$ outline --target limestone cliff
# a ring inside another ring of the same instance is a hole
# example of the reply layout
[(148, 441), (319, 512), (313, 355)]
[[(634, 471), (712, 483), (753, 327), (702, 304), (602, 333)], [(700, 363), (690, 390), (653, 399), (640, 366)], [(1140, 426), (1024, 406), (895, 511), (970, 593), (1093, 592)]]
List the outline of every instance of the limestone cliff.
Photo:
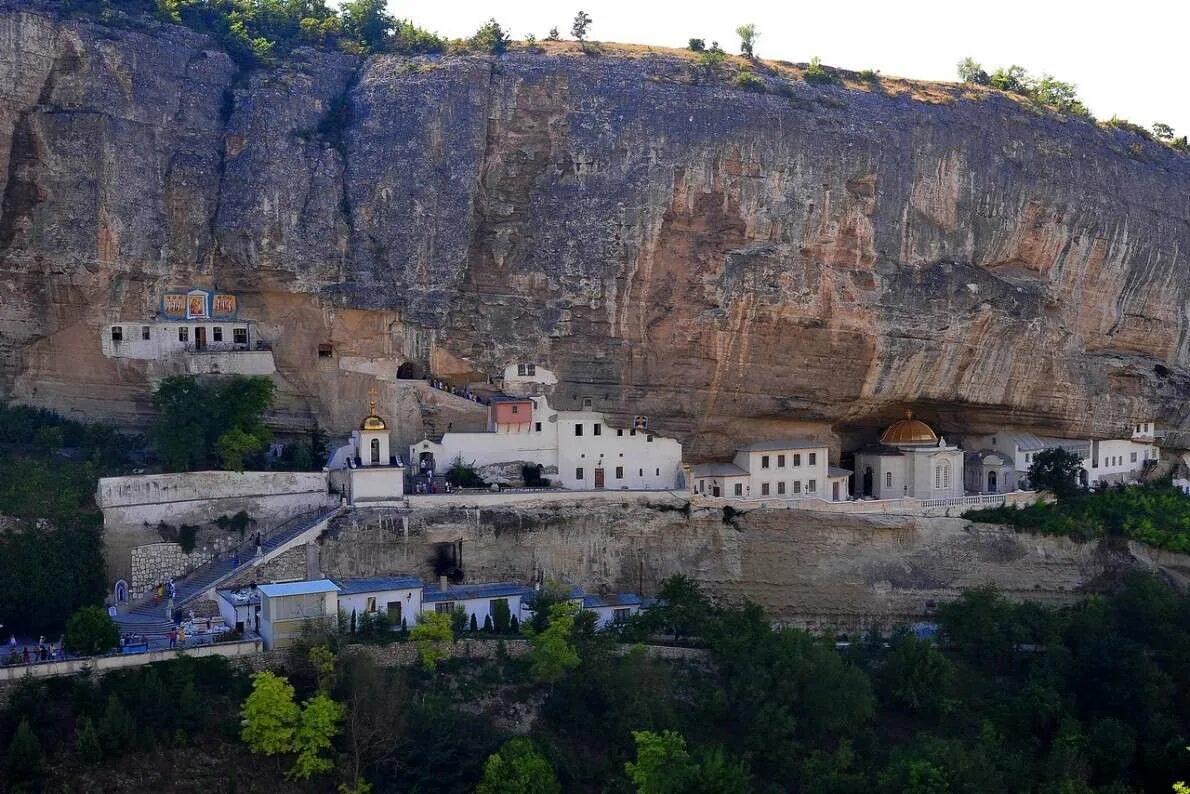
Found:
[[(195, 284), (239, 292), (242, 310), (274, 344), (286, 422), (297, 426), (316, 416), (338, 431), (350, 424), (375, 373), (411, 359), (445, 373), (492, 375), (510, 360), (534, 360), (560, 375), (554, 403), (569, 408), (584, 396), (613, 414), (649, 414), (656, 428), (684, 439), (696, 459), (804, 421), (851, 439), (911, 403), (945, 430), (985, 430), (1006, 423), (1073, 435), (1114, 436), (1140, 417), (1189, 430), (1190, 377), (1190, 158), (1128, 133), (1032, 109), (996, 92), (894, 81), (814, 86), (775, 69), (761, 72), (769, 91), (751, 93), (674, 55), (509, 54), (503, 57), (369, 58), (302, 50), (271, 70), (244, 74), (210, 40), (179, 27), (121, 30), (12, 10), (0, 16), (0, 396), (130, 423), (144, 419), (149, 385), (144, 363), (106, 359), (98, 351), (102, 324), (151, 316), (164, 289)], [(382, 396), (393, 414), (414, 416), (410, 394), (391, 387)], [(333, 357), (318, 359), (318, 344), (333, 344)]]

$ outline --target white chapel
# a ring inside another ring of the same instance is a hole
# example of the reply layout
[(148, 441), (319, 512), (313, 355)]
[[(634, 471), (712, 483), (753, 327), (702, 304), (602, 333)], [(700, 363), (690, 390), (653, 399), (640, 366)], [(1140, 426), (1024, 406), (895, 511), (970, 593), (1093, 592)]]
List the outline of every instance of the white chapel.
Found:
[(856, 495), (881, 499), (909, 497), (920, 499), (931, 499), (960, 497), (964, 495), (964, 452), (957, 446), (949, 444), (924, 422), (913, 418), (911, 411), (906, 411), (905, 417), (889, 426), (882, 434), (878, 443), (863, 447), (855, 453)]

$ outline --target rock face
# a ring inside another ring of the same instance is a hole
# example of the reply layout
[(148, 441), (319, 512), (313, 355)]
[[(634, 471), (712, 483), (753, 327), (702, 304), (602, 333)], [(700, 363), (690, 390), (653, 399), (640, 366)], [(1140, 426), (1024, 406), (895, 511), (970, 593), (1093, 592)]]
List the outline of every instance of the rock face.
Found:
[(594, 592), (633, 591), (654, 594), (660, 581), (678, 572), (692, 577), (715, 596), (728, 602), (756, 601), (775, 620), (817, 628), (912, 621), (929, 614), (932, 605), (957, 597), (963, 590), (991, 584), (1015, 599), (1062, 605), (1096, 592), (1131, 567), (1157, 571), (1184, 586), (1190, 579), (1190, 558), (1143, 548), (1111, 550), (1098, 543), (1079, 544), (1065, 538), (1015, 534), (1012, 530), (950, 518), (827, 514), (784, 510), (753, 510), (725, 521), (721, 510), (676, 510), (674, 501), (654, 505), (601, 503), (541, 505), (537, 507), (394, 511), (370, 516), (359, 511), (336, 519), (319, 541), (319, 565), (325, 574), (340, 578), (409, 572), (435, 582), (438, 547), (461, 548), (461, 564), (468, 581), (525, 581), (538, 576), (568, 581)]
[[(850, 443), (911, 404), (945, 431), (987, 431), (1006, 424), (1071, 435), (1115, 436), (1140, 418), (1189, 429), (1190, 357), (1190, 158), (1134, 135), (1031, 109), (994, 92), (886, 81), (881, 87), (816, 86), (765, 72), (768, 93), (747, 92), (674, 56), (355, 57), (302, 50), (271, 71), (243, 74), (210, 40), (184, 29), (117, 30), (10, 10), (0, 16), (0, 396), (131, 424), (144, 420), (150, 381), (143, 364), (102, 358), (97, 334), (104, 323), (150, 317), (163, 290), (194, 284), (238, 292), (242, 311), (274, 346), (282, 404), (279, 423), (302, 426), (315, 417), (338, 432), (357, 420), (368, 385), (406, 360), (442, 373), (495, 375), (511, 360), (535, 361), (561, 378), (551, 402), (572, 409), (585, 397), (617, 416), (649, 415), (653, 429), (683, 439), (693, 459), (724, 454), (738, 442), (808, 425)], [(381, 401), (394, 415), (415, 416), (414, 397), (386, 388)]]

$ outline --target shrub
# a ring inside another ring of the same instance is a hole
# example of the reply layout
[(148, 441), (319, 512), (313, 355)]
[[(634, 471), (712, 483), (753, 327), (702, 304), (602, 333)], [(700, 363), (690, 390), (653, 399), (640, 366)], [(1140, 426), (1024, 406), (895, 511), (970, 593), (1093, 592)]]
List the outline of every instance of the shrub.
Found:
[(101, 606), (86, 606), (75, 612), (67, 622), (64, 644), (67, 650), (75, 654), (86, 656), (95, 656), (106, 652), (119, 645), (120, 640), (118, 628)]
[(547, 38), (548, 41), (559, 41), (560, 39), (558, 28), (556, 27), (551, 27), (548, 33)]
[(875, 83), (879, 81), (879, 71), (871, 69), (863, 69), (858, 74), (859, 79), (871, 83)]
[(196, 525), (183, 524), (179, 527), (178, 536), (178, 542), (183, 552), (187, 554), (193, 552), (196, 544), (196, 536), (198, 528)]
[(80, 725), (75, 747), (79, 762), (86, 766), (92, 766), (102, 761), (102, 750), (94, 724), (90, 717), (84, 717)]
[(22, 718), (8, 748), (7, 759), (6, 763), (9, 780), (13, 782), (21, 782), (30, 781), (36, 778), (40, 772), (42, 752), (40, 743), (30, 726), (27, 718)]
[(967, 83), (981, 85), (987, 85), (990, 80), (989, 76), (980, 63), (969, 57), (967, 57), (958, 63), (958, 74), (963, 83)]
[(737, 86), (747, 90), (763, 94), (766, 90), (765, 82), (756, 74), (745, 69), (738, 74), (735, 81)]
[(742, 54), (749, 58), (754, 58), (754, 44), (759, 35), (755, 25), (751, 23), (737, 26), (736, 32), (740, 39), (740, 49)]
[(573, 20), (571, 32), (575, 39), (581, 42), (585, 40), (590, 25), (592, 21), (591, 17), (583, 10), (579, 10)]
[(704, 51), (700, 52), (697, 62), (701, 66), (712, 72), (716, 70), (723, 64), (727, 57), (725, 52), (719, 47), (718, 42), (712, 42), (711, 47)]
[(829, 83), (834, 81), (834, 77), (826, 68), (822, 66), (820, 59), (815, 55), (811, 60), (804, 73), (804, 77), (806, 81), (817, 84), (822, 84)]
[(469, 40), (469, 45), (475, 49), (497, 55), (503, 54), (508, 48), (509, 38), (498, 22), (494, 18), (490, 18)]
[(480, 488), (486, 485), (485, 481), (478, 474), (473, 463), (464, 463), (461, 456), (457, 456), (446, 474), (446, 480), (453, 486), (463, 488)]
[(688, 49), (694, 52), (700, 53), (705, 51), (705, 43), (704, 39), (698, 38), (690, 38), (688, 41)]
[(499, 633), (506, 633), (510, 630), (512, 616), (510, 608), (506, 599), (494, 599), (492, 603), (491, 612), (491, 616), (493, 623), (492, 628)]

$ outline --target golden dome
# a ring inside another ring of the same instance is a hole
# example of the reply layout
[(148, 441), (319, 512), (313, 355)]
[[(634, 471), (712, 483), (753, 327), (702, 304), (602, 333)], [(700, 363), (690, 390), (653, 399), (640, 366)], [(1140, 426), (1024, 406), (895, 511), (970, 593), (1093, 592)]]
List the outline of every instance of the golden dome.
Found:
[(372, 393), (370, 401), (370, 411), (368, 416), (364, 418), (360, 426), (360, 430), (386, 430), (387, 426), (384, 420), (376, 414), (376, 402), (375, 395)]
[(907, 410), (904, 418), (895, 422), (885, 430), (880, 439), (881, 444), (897, 445), (902, 444), (936, 444), (939, 439), (933, 430), (924, 422), (912, 418), (912, 412)]

